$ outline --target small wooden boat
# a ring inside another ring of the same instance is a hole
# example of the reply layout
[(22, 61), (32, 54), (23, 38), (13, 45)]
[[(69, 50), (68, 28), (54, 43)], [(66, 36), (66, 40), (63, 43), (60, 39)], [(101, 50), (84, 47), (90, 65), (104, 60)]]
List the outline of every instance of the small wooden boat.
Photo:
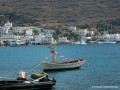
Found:
[(51, 70), (58, 70), (69, 69), (80, 68), (80, 66), (86, 61), (83, 59), (71, 60), (64, 62), (57, 62), (56, 57), (57, 52), (56, 51), (54, 48), (51, 48), (51, 50), (53, 62), (50, 62), (42, 61), (42, 68), (44, 71)]
[(58, 70), (67, 69), (71, 69), (80, 68), (80, 66), (86, 61), (84, 60), (75, 60), (77, 61), (64, 62), (60, 63), (56, 62), (57, 63), (51, 62), (47, 62), (43, 61), (42, 64), (44, 72), (46, 70)]
[(38, 78), (46, 76), (48, 74), (44, 73), (40, 74), (32, 73), (31, 78), (34, 79), (38, 79)]

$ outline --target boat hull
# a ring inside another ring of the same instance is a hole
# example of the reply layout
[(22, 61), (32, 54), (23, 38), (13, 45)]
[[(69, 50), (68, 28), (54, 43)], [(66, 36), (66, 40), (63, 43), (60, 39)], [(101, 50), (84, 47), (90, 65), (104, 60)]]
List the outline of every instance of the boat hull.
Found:
[[(0, 84), (0, 90), (12, 90), (21, 89), (19, 90), (26, 89), (37, 89), (44, 90), (51, 89), (54, 84), (55, 86), (55, 82), (48, 81), (48, 82), (32, 83), (23, 83), (18, 81), (20, 83), (17, 83), (14, 81), (11, 82), (15, 82), (16, 83), (13, 83), (9, 82), (9, 83)], [(0, 81), (0, 82), (4, 82), (2, 81)], [(7, 82), (9, 81), (4, 81)]]
[(47, 70), (45, 71), (50, 70), (58, 70), (69, 69), (80, 68), (80, 66), (86, 61), (84, 60), (76, 60), (78, 61), (73, 61), (60, 63), (55, 63), (47, 62), (43, 61), (42, 64), (42, 68), (44, 71)]

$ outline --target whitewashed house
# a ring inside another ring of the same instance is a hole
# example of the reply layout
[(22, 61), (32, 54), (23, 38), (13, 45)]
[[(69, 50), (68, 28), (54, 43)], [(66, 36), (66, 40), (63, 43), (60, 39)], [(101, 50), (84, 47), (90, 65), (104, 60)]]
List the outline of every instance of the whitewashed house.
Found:
[(19, 27), (13, 27), (13, 33), (16, 34), (23, 34), (25, 32), (26, 28), (27, 27), (21, 27), (17, 26)]
[(23, 39), (22, 40), (23, 36), (19, 36), (8, 34), (4, 34), (0, 36), (0, 38), (2, 41), (6, 41), (10, 43), (14, 41), (15, 42), (19, 42), (19, 44), (24, 44)]
[(111, 41), (120, 41), (120, 34), (111, 34)]
[(79, 29), (81, 30), (77, 30), (76, 33), (78, 35), (81, 37), (85, 37), (89, 32), (88, 29)]
[(16, 26), (18, 27), (13, 27), (13, 33), (18, 34), (18, 35), (21, 34), (26, 34), (24, 33), (32, 31), (33, 33), (33, 30), (38, 30), (39, 34), (40, 33), (42, 28), (34, 27), (22, 27)]
[(11, 40), (15, 39), (15, 35), (4, 34), (3, 33), (0, 37), (2, 41), (13, 41)]
[(55, 42), (53, 37), (52, 34), (46, 34), (44, 38), (42, 38), (42, 43), (47, 44), (55, 44), (57, 42)]
[(76, 26), (71, 26), (68, 28), (69, 32), (74, 33), (75, 33), (77, 29), (76, 30)]
[(26, 44), (30, 44), (35, 43), (33, 39), (33, 36), (25, 36), (23, 39), (25, 43)]
[(25, 34), (26, 36), (30, 36), (33, 35), (33, 30), (31, 29), (27, 29), (29, 30), (26, 30)]
[(42, 38), (46, 37), (42, 35), (34, 35), (35, 43), (38, 44), (42, 44)]
[(60, 37), (58, 40), (58, 44), (65, 44), (69, 43), (69, 40), (68, 42), (67, 37)]
[(97, 36), (96, 38), (98, 42), (108, 43), (112, 43), (118, 41), (120, 41), (120, 34), (104, 34), (101, 36)]
[(38, 35), (29, 36), (25, 36), (25, 38), (24, 39), (26, 44), (54, 44), (55, 42), (53, 37), (52, 34), (46, 34), (46, 35), (42, 33)]
[(13, 33), (18, 34), (16, 35), (23, 34), (26, 32), (26, 27), (21, 27), (17, 26), (19, 27), (13, 27)]

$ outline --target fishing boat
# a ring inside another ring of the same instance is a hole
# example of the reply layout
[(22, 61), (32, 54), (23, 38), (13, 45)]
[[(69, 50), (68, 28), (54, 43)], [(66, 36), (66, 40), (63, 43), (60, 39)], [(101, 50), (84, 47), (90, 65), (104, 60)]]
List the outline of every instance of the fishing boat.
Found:
[(86, 61), (84, 59), (70, 60), (63, 62), (57, 62), (56, 57), (57, 53), (59, 56), (60, 54), (58, 54), (55, 49), (51, 47), (50, 47), (52, 55), (52, 60), (54, 61), (50, 62), (42, 61), (42, 67), (43, 71), (54, 70), (58, 70), (71, 69), (80, 68), (80, 66)]
[[(27, 77), (23, 75), (26, 75), (25, 72), (20, 71), (21, 76), (20, 74), (19, 77), (17, 79), (13, 80), (7, 80), (3, 79), (5, 80), (0, 80), (0, 90), (16, 90), (20, 89), (21, 90), (36, 89), (45, 90), (52, 89), (53, 85), (57, 84), (56, 83), (56, 80), (54, 78), (52, 79), (47, 76), (49, 75), (44, 75), (40, 77), (38, 77), (35, 79), (33, 79), (29, 80), (24, 77)], [(35, 76), (38, 76), (40, 74), (35, 74)]]

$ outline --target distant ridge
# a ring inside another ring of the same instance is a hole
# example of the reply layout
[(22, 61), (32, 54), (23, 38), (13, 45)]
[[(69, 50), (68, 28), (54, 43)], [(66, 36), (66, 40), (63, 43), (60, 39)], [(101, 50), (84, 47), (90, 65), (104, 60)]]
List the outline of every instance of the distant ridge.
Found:
[(31, 23), (34, 23), (34, 25), (54, 25), (76, 25), (89, 24), (93, 25), (101, 21), (108, 21), (110, 22), (120, 18), (120, 0), (0, 0), (0, 24), (3, 24), (6, 20), (10, 20), (15, 24), (20, 24), (27, 23), (27, 25), (31, 25)]

